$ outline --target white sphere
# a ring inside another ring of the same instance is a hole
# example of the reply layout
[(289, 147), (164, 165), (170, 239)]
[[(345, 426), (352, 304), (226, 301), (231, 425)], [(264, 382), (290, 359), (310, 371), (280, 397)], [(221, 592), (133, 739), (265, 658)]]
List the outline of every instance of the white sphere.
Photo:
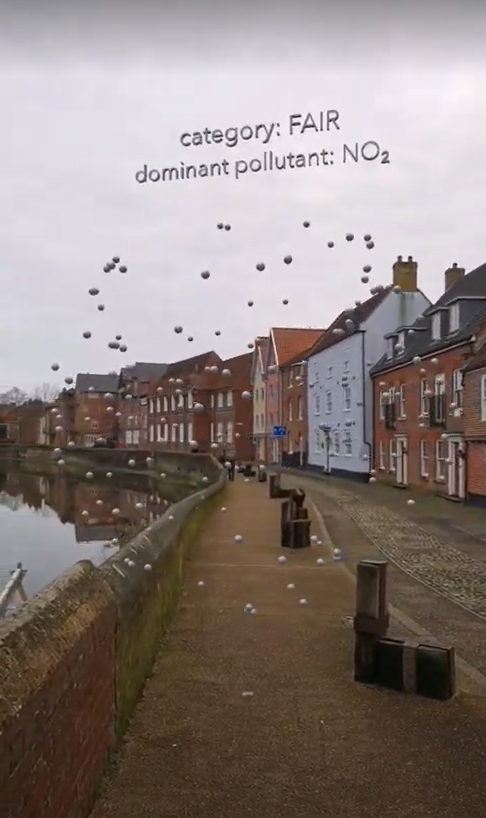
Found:
[(221, 510), (222, 512), (226, 512), (227, 510), (227, 508), (226, 507), (222, 507)]
[(243, 541), (243, 537), (241, 535), (237, 535), (234, 537), (234, 541), (237, 543), (242, 543)]
[(144, 570), (148, 572), (152, 570), (152, 565), (148, 564), (147, 564), (145, 565), (144, 566)]
[(410, 505), (414, 505), (415, 503), (416, 502), (412, 499), (408, 499), (410, 500), (407, 500), (407, 504)]
[(291, 583), (287, 584), (287, 589), (291, 589), (291, 590), (295, 589), (295, 584)]
[(93, 479), (93, 472), (89, 471), (85, 475), (87, 479)]
[(303, 598), (299, 600), (299, 604), (302, 606), (307, 606), (308, 604), (307, 600), (304, 598)]
[(318, 558), (317, 560), (317, 564), (321, 566), (324, 565), (325, 565), (325, 560), (322, 558)]
[(202, 580), (198, 582), (198, 586), (202, 587), (203, 586), (205, 585), (204, 580), (203, 582)]
[(134, 467), (136, 465), (135, 460), (131, 459), (128, 462), (128, 466), (130, 467)]
[(287, 562), (287, 558), (284, 556), (279, 556), (277, 561), (278, 561), (279, 564), (284, 564)]

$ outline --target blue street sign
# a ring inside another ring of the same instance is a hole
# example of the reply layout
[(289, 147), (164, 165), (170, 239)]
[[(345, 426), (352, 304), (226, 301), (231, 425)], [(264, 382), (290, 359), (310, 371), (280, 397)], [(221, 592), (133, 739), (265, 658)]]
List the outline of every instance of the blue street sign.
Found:
[(286, 436), (287, 432), (287, 430), (285, 426), (274, 426), (273, 429), (273, 437), (282, 437)]

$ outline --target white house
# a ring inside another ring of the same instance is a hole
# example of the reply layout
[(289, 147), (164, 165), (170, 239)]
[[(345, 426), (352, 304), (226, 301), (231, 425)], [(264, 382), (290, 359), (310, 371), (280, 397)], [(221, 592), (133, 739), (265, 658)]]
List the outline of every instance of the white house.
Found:
[(410, 257), (405, 262), (400, 255), (393, 266), (393, 283), (387, 287), (372, 287), (372, 296), (362, 303), (357, 302), (354, 308), (341, 313), (311, 351), (308, 358), (308, 466), (316, 470), (367, 479), (373, 447), (373, 398), (372, 381), (369, 375), (370, 368), (385, 354), (387, 342), (384, 336), (398, 327), (407, 328), (432, 304), (417, 287), (417, 263)]
[(255, 339), (254, 345), (251, 375), (251, 379), (253, 398), (253, 437), (255, 444), (255, 458), (257, 462), (265, 462), (267, 458), (266, 445), (266, 398), (265, 377), (267, 350), (269, 338), (264, 336), (260, 336)]

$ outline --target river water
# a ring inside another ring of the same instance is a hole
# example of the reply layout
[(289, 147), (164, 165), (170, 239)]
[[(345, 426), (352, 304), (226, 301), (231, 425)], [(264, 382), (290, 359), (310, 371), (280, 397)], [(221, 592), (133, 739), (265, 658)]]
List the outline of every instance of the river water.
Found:
[(10, 601), (6, 610), (0, 609), (0, 617), (11, 615), (26, 599), (30, 598), (60, 574), (80, 560), (88, 559), (98, 566), (116, 551), (118, 547), (140, 530), (163, 514), (169, 506), (186, 496), (190, 490), (187, 486), (168, 482), (161, 487), (161, 483), (140, 475), (120, 476), (114, 474), (111, 480), (105, 478), (103, 483), (60, 476), (32, 474), (4, 464), (0, 468), (0, 594), (19, 562), (26, 571), (20, 590)]

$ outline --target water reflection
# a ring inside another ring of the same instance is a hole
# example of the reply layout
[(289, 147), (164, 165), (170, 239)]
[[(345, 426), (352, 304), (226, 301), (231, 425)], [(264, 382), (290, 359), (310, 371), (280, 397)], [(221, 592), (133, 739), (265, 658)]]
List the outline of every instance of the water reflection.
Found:
[[(137, 475), (115, 475), (110, 480), (105, 476), (89, 480), (77, 480), (59, 475), (30, 474), (18, 467), (0, 471), (0, 595), (19, 561), (26, 572), (22, 582), (22, 588), (29, 598), (58, 575), (80, 559), (89, 559), (96, 564), (103, 562), (122, 544), (140, 530), (163, 514), (171, 504), (175, 503), (188, 493), (189, 489), (179, 484), (165, 483), (162, 495), (160, 483), (148, 477)], [(22, 600), (21, 593), (9, 602), (6, 613), (11, 613)]]

